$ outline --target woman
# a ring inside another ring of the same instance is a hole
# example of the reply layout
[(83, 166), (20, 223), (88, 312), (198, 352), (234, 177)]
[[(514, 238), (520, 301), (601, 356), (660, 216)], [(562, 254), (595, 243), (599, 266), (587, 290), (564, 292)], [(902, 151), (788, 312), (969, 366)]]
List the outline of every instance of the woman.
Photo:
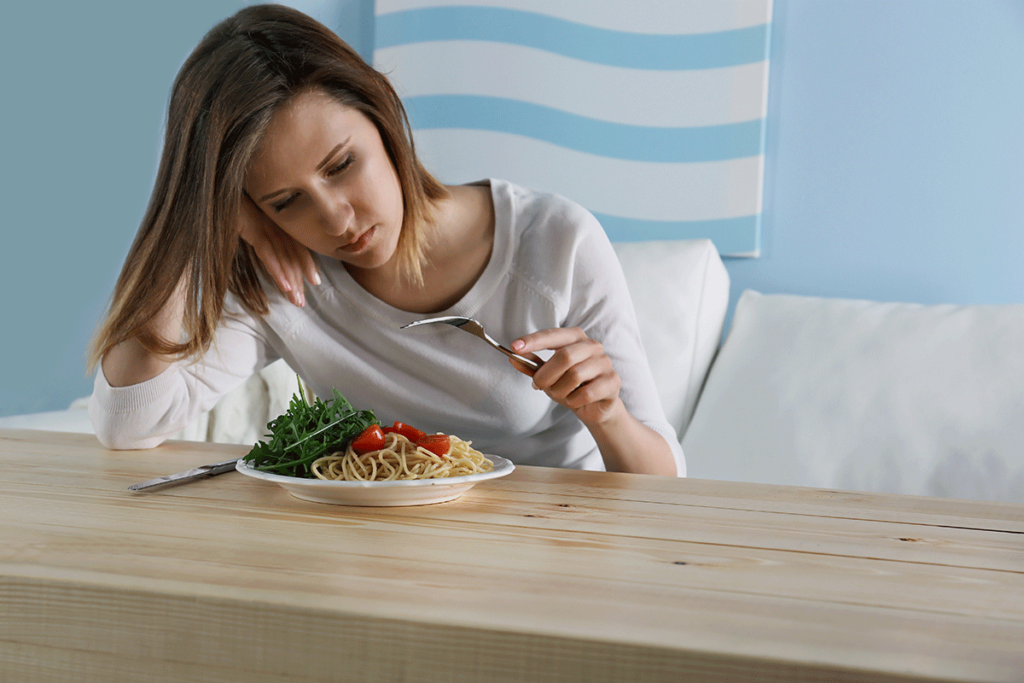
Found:
[[(110, 448), (152, 448), (213, 406), (219, 397), (277, 358), (285, 358), (319, 396), (339, 390), (358, 408), (372, 408), (384, 422), (396, 420), (472, 440), (475, 447), (519, 463), (683, 475), (683, 454), (659, 404), (617, 259), (601, 228), (589, 213), (563, 198), (533, 192), (496, 179), (452, 188), (438, 183), (417, 161), (404, 110), (391, 85), (332, 32), (296, 10), (272, 5), (246, 7), (207, 34), (183, 66), (172, 89), (164, 150), (151, 202), (118, 280), (108, 315), (92, 344), (91, 361), (99, 366), (90, 409), (99, 439)], [(472, 316), (520, 354), (550, 356), (536, 374), (514, 360), (512, 369), (480, 341), (446, 326), (399, 329), (415, 319), (442, 314)]]

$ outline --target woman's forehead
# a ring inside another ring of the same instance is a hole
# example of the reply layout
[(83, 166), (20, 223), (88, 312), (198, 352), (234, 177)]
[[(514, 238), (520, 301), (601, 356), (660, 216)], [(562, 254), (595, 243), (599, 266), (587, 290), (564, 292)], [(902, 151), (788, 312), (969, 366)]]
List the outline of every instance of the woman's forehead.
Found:
[(340, 131), (352, 134), (364, 133), (369, 129), (374, 129), (373, 125), (360, 111), (341, 102), (321, 90), (310, 90), (297, 94), (286, 102), (274, 113), (262, 138), (261, 145), (273, 146), (307, 140), (313, 140), (324, 135), (337, 135)]
[(336, 147), (345, 143), (357, 143), (378, 134), (375, 126), (359, 111), (318, 90), (311, 90), (298, 94), (286, 102), (275, 112), (262, 136), (250, 168), (250, 178), (253, 183), (274, 182), (277, 176), (308, 172), (317, 168)]

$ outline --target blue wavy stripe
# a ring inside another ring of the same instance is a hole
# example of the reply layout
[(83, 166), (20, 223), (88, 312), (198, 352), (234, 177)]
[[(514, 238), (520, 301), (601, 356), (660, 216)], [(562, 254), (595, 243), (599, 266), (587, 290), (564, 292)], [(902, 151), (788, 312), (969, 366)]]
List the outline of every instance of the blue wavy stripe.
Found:
[(507, 43), (540, 49), (593, 63), (629, 68), (661, 70), (708, 69), (760, 62), (767, 59), (768, 24), (718, 32), (678, 35), (642, 34), (599, 28), (527, 11), (488, 7), (437, 7), (401, 11), (380, 15), (376, 19), (376, 48), (380, 49), (421, 42), (452, 40), (475, 40)]
[(619, 242), (692, 239), (711, 238), (721, 255), (756, 253), (759, 249), (759, 233), (760, 215), (755, 215), (713, 220), (689, 221), (660, 221), (646, 220), (595, 213), (595, 216), (603, 226), (611, 241)]
[(692, 127), (660, 127), (638, 126), (607, 122), (566, 112), (558, 109), (512, 99), (465, 95), (434, 95), (407, 98), (404, 102), (413, 129), (476, 129), (522, 135), (579, 151), (612, 158), (652, 162), (698, 162), (727, 160), (760, 155), (763, 150), (763, 119), (714, 126)]

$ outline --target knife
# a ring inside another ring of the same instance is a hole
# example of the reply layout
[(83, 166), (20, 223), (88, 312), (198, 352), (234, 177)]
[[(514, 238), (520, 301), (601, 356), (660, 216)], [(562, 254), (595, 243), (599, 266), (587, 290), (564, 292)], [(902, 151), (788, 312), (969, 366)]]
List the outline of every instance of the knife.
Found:
[(161, 486), (176, 485), (222, 474), (234, 470), (238, 459), (235, 459), (214, 464), (205, 465), (175, 474), (163, 476), (129, 486), (129, 490), (138, 491)]

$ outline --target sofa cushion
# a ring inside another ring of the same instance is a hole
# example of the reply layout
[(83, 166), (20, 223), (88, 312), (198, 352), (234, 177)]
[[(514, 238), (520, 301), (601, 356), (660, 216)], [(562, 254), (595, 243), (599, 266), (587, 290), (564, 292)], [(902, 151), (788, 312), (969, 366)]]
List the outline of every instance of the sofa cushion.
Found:
[(87, 410), (83, 407), (66, 410), (41, 412), (28, 414), (0, 417), (0, 428), (11, 429), (30, 429), (59, 432), (82, 433), (93, 433), (93, 428)]
[(691, 477), (1024, 502), (1024, 305), (936, 306), (761, 294), (746, 290), (738, 302), (731, 328), (713, 367), (683, 444)]
[(714, 244), (708, 239), (614, 243), (614, 247), (624, 270), (636, 313), (643, 343), (667, 418), (681, 437), (695, 408), (701, 388), (720, 343), (729, 299), (729, 276)]

